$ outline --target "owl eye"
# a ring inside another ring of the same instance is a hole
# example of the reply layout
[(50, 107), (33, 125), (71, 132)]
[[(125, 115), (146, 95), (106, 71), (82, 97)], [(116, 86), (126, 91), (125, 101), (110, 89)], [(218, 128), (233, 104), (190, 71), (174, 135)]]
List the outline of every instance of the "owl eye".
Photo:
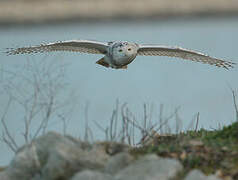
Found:
[(122, 52), (122, 49), (119, 49), (119, 52)]
[(128, 48), (128, 51), (131, 51), (131, 48)]

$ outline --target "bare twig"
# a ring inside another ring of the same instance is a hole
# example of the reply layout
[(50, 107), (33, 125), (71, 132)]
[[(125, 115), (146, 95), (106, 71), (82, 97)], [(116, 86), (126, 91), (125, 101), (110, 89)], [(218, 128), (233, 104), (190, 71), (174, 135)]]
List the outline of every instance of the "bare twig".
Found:
[(9, 98), (7, 105), (5, 109), (1, 118), (1, 122), (3, 126), (3, 131), (1, 139), (4, 143), (6, 143), (9, 148), (14, 152), (16, 152), (18, 148), (18, 147), (17, 143), (16, 143), (14, 138), (10, 132), (7, 125), (6, 124), (5, 119), (10, 107), (12, 100), (13, 99)]
[[(163, 124), (163, 106), (164, 108), (163, 104), (160, 104), (159, 118), (159, 123), (162, 124)], [(160, 133), (163, 134), (163, 129), (161, 126)]]
[(84, 141), (89, 142), (90, 142), (90, 138), (93, 142), (93, 134), (91, 129), (89, 125), (89, 121), (88, 114), (89, 103), (87, 101), (85, 108), (85, 128)]
[(175, 114), (175, 125), (176, 123), (175, 130), (176, 135), (177, 134), (181, 131), (182, 127), (182, 121), (180, 117), (179, 118), (178, 110)]
[[(180, 107), (177, 107), (173, 113), (167, 117), (165, 118), (160, 117), (160, 122), (163, 122), (161, 123), (157, 123), (159, 122), (153, 123), (151, 121), (151, 114), (147, 113), (149, 112), (153, 113), (152, 112), (145, 103), (144, 105), (143, 103), (143, 120), (142, 125), (137, 121), (134, 115), (129, 109), (127, 105), (127, 103), (122, 104), (121, 107), (121, 116), (122, 122), (121, 129), (117, 135), (113, 131), (118, 128), (116, 128), (115, 124), (117, 121), (116, 119), (118, 118), (116, 114), (118, 114), (118, 101), (115, 109), (113, 109), (112, 115), (110, 119), (110, 123), (108, 127), (103, 127), (95, 121), (96, 126), (102, 131), (104, 132), (106, 139), (112, 141), (118, 139), (114, 137), (116, 137), (123, 143), (128, 143), (129, 145), (133, 145), (144, 144), (149, 138), (153, 138), (154, 135), (166, 125), (171, 118), (176, 117), (178, 120), (178, 111)], [(141, 137), (142, 137), (138, 143), (134, 142), (136, 141), (135, 135), (139, 132)], [(115, 127), (114, 129), (111, 127)]]
[[(22, 68), (18, 73), (17, 69), (15, 72), (5, 71), (0, 71), (6, 75), (1, 80), (1, 84), (0, 88), (15, 103), (14, 105), (19, 107), (23, 109), (22, 117), (24, 125), (24, 129), (22, 133), (25, 143), (30, 143), (30, 141), (34, 139), (41, 134), (46, 134), (49, 124), (49, 122), (53, 117), (57, 117), (62, 119), (63, 115), (59, 116), (58, 115), (60, 111), (70, 104), (70, 101), (64, 100), (63, 102), (62, 97), (58, 96), (61, 90), (63, 90), (65, 84), (64, 81), (64, 65), (57, 66), (54, 60), (53, 62), (41, 60), (38, 64), (37, 61), (32, 61), (28, 60), (26, 64)], [(5, 134), (3, 136), (4, 142), (14, 151), (18, 145), (13, 145), (15, 141), (7, 127), (4, 115), (1, 123), (2, 123), (5, 130)], [(38, 126), (34, 132), (32, 129), (33, 123), (40, 122)], [(63, 129), (64, 134), (66, 130), (65, 119), (63, 119), (65, 129)], [(10, 147), (9, 142), (11, 143), (11, 147)], [(8, 138), (8, 141), (5, 139)]]
[(235, 110), (236, 116), (236, 120), (238, 123), (238, 108), (236, 99), (236, 95), (234, 90), (232, 90), (233, 102)]
[(198, 111), (196, 121), (195, 131), (197, 132), (198, 128), (199, 121), (200, 117), (200, 113)]

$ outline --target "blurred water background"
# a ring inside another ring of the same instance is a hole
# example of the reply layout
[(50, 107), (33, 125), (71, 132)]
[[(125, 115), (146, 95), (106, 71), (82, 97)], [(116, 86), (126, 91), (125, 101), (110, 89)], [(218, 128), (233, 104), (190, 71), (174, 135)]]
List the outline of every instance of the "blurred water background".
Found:
[[(235, 121), (235, 114), (232, 97), (231, 88), (237, 91), (238, 87), (237, 79), (238, 75), (238, 69), (225, 70), (211, 66), (168, 57), (143, 57), (138, 56), (134, 62), (130, 64), (127, 70), (121, 70), (107, 69), (94, 63), (102, 57), (98, 55), (91, 55), (66, 52), (56, 52), (58, 53), (9, 56), (0, 52), (0, 65), (2, 69), (15, 72), (21, 71), (22, 65), (28, 61), (39, 62), (44, 59), (51, 61), (56, 61), (63, 64), (67, 64), (65, 76), (66, 86), (61, 96), (67, 96), (74, 92), (73, 102), (75, 106), (70, 116), (67, 132), (76, 136), (83, 136), (85, 127), (85, 118), (87, 118), (96, 140), (104, 139), (103, 133), (95, 125), (92, 121), (96, 121), (105, 127), (108, 123), (117, 99), (120, 104), (126, 103), (139, 121), (143, 119), (143, 103), (149, 104), (153, 121), (157, 121), (159, 116), (159, 108), (162, 103), (167, 115), (171, 114), (176, 107), (180, 106), (179, 116), (183, 124), (182, 130), (186, 130), (193, 119), (196, 113), (200, 113), (199, 127), (210, 129), (217, 128)], [(122, 19), (101, 21), (81, 21), (40, 24), (15, 25), (0, 26), (0, 49), (11, 47), (18, 47), (39, 44), (43, 42), (52, 42), (61, 40), (80, 39), (88, 39), (101, 41), (124, 40), (140, 43), (152, 43), (173, 46), (177, 46), (200, 51), (215, 57), (232, 60), (238, 64), (238, 53), (237, 49), (238, 35), (238, 16), (234, 15), (226, 17), (219, 16), (219, 18), (212, 16), (199, 18), (177, 17), (166, 19), (155, 18), (126, 20)], [(24, 126), (21, 118), (23, 110), (12, 106), (7, 117), (7, 123), (20, 145), (23, 141), (21, 133)], [(0, 166), (8, 163), (13, 155), (2, 141), (0, 147)], [(55, 130), (62, 133), (62, 123), (55, 121), (49, 126), (49, 130)], [(9, 99), (3, 93), (0, 97), (1, 114)], [(88, 113), (84, 112), (87, 107)], [(173, 129), (173, 122), (170, 123)]]

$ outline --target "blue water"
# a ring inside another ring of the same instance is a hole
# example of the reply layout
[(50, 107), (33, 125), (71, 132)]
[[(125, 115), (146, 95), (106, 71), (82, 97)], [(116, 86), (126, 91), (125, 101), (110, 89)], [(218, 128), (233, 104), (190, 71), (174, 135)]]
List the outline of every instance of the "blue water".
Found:
[[(102, 56), (98, 55), (89, 55), (63, 52), (47, 54), (47, 59), (51, 60), (54, 59), (63, 63), (69, 64), (67, 68), (67, 90), (65, 90), (65, 96), (73, 90), (77, 99), (77, 105), (72, 114), (69, 122), (67, 132), (76, 136), (82, 135), (84, 131), (85, 111), (86, 104), (88, 104), (88, 118), (96, 139), (103, 139), (103, 134), (94, 126), (93, 121), (99, 122), (103, 126), (107, 125), (117, 98), (122, 103), (127, 102), (130, 108), (134, 113), (138, 121), (142, 121), (143, 107), (143, 103), (153, 104), (153, 114), (152, 119), (157, 121), (159, 114), (159, 105), (164, 103), (165, 115), (169, 115), (177, 106), (181, 107), (179, 114), (185, 129), (191, 121), (196, 113), (200, 111), (200, 116), (199, 127), (210, 128), (217, 128), (221, 125), (228, 124), (235, 121), (235, 117), (230, 87), (237, 91), (238, 89), (238, 67), (228, 71), (207, 65), (166, 57), (137, 57), (135, 61), (129, 65), (128, 70), (119, 70), (107, 69), (94, 63)], [(39, 44), (43, 42), (48, 42), (73, 39), (90, 39), (102, 41), (121, 40), (125, 40), (140, 43), (151, 43), (174, 46), (179, 46), (190, 49), (198, 50), (212, 56), (234, 61), (238, 63), (238, 53), (237, 49), (238, 35), (238, 24), (237, 17), (216, 19), (211, 18), (184, 20), (180, 19), (164, 21), (155, 20), (147, 21), (129, 21), (78, 23), (53, 25), (35, 26), (0, 27), (0, 49), (8, 47), (15, 47)], [(0, 65), (6, 69), (12, 71), (26, 63), (26, 59), (31, 60), (39, 61), (45, 57), (44, 55), (26, 55), (10, 56), (0, 53)], [(23, 142), (21, 135), (19, 135), (23, 127), (23, 123), (21, 118), (23, 113), (20, 109), (16, 110), (12, 109), (7, 121), (9, 127), (12, 131), (16, 139), (19, 143)], [(0, 165), (8, 164), (13, 155), (3, 143), (0, 143)], [(0, 106), (5, 107), (7, 100), (6, 96), (0, 96)], [(52, 124), (51, 129), (62, 131), (61, 125), (57, 124)], [(4, 110), (1, 108), (0, 112)]]

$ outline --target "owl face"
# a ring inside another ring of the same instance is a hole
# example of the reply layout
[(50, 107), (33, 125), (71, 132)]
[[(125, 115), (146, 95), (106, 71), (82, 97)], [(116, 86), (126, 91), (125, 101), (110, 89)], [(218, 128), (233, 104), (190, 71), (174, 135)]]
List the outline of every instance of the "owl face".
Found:
[(137, 54), (138, 46), (135, 45), (137, 44), (125, 42), (117, 42), (119, 43), (115, 43), (112, 47), (112, 53), (113, 59), (115, 63), (115, 64), (126, 65), (130, 63), (130, 62), (134, 60)]

